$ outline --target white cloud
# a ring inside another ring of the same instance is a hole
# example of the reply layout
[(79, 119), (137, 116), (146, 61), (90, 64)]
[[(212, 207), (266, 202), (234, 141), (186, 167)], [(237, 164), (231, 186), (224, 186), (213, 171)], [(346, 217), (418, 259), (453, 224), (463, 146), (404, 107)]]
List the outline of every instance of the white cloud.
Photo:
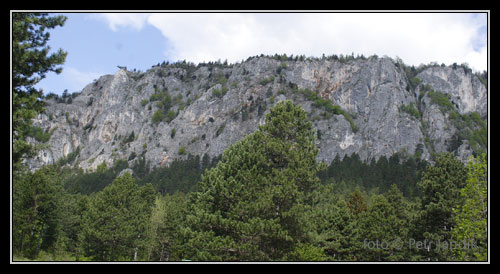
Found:
[(139, 31), (146, 23), (159, 29), (168, 42), (169, 47), (165, 52), (167, 58), (174, 61), (183, 59), (194, 62), (222, 60), (237, 62), (253, 55), (282, 53), (298, 55), (315, 56), (338, 54), (363, 54), (367, 56), (374, 54), (402, 58), (405, 63), (413, 65), (426, 64), (433, 61), (447, 64), (467, 62), (474, 70), (486, 70), (486, 38), (484, 34), (485, 16), (457, 13), (452, 14), (438, 13), (319, 13), (197, 13), (192, 14), (178, 13), (132, 14), (101, 14), (113, 31), (120, 27), (130, 27)]
[(66, 84), (70, 92), (81, 91), (87, 84), (91, 83), (95, 79), (97, 79), (104, 74), (96, 72), (84, 72), (80, 71), (75, 68), (71, 67), (65, 67), (61, 75), (63, 80)]
[(137, 31), (141, 30), (143, 27), (149, 14), (139, 13), (100, 13), (90, 17), (93, 18), (104, 21), (108, 24), (109, 28), (113, 31), (117, 31), (119, 27), (129, 27)]

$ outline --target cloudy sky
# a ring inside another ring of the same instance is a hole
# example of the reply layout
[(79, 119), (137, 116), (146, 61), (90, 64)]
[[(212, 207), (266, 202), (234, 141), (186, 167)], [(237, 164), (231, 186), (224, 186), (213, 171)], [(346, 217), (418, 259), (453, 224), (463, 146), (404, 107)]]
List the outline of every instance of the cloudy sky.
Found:
[(53, 50), (61, 48), (68, 52), (62, 75), (50, 74), (37, 85), (45, 91), (60, 94), (66, 89), (71, 92), (79, 91), (101, 75), (114, 73), (118, 70), (117, 65), (144, 71), (161, 62), (184, 60), (196, 63), (220, 60), (235, 63), (260, 54), (288, 54), (320, 57), (323, 55), (357, 54), (399, 57), (408, 65), (427, 64), (431, 62), (443, 63), (447, 65), (467, 63), (475, 71), (487, 70), (487, 13), (481, 13), (62, 13), (68, 17), (65, 25), (52, 30), (49, 44)]

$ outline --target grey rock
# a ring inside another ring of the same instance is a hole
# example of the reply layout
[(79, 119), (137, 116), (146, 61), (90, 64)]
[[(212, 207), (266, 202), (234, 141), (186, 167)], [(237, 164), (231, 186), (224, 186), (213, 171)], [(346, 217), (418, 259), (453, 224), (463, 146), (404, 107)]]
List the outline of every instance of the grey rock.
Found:
[[(218, 156), (231, 144), (253, 132), (263, 123), (270, 107), (283, 100), (290, 99), (305, 109), (320, 137), (317, 141), (319, 149), (318, 160), (328, 163), (338, 155), (342, 157), (356, 153), (365, 161), (399, 152), (414, 153), (419, 143), (424, 145), (422, 157), (429, 160), (431, 151), (439, 152), (447, 149), (447, 142), (457, 130), (449, 125), (449, 118), (433, 105), (427, 97), (422, 98), (422, 118), (418, 119), (400, 110), (403, 105), (418, 104), (418, 92), (409, 91), (405, 72), (392, 59), (373, 57), (342, 62), (337, 60), (321, 59), (282, 62), (268, 57), (259, 57), (229, 66), (217, 66), (203, 65), (186, 67), (171, 65), (164, 67), (154, 67), (145, 72), (131, 72), (122, 68), (113, 75), (105, 75), (85, 87), (73, 100), (71, 104), (59, 103), (54, 100), (46, 100), (46, 112), (34, 118), (34, 125), (53, 132), (47, 144), (48, 148), (40, 151), (37, 157), (28, 160), (29, 168), (36, 169), (77, 153), (72, 164), (87, 170), (93, 170), (104, 161), (109, 167), (118, 159), (128, 159), (130, 167), (142, 155), (153, 166), (166, 166), (176, 159), (185, 159), (188, 154)], [(460, 113), (478, 112), (483, 116), (487, 114), (487, 90), (475, 76), (447, 67), (431, 67), (422, 71), (418, 76), (423, 83), (431, 85), (435, 89), (450, 94)], [(160, 109), (157, 101), (149, 101), (152, 95), (167, 88), (172, 97), (182, 96), (182, 102), (175, 102), (170, 109), (176, 112), (176, 117), (171, 121), (152, 122), (153, 114)], [(319, 97), (329, 100), (350, 115), (358, 130), (354, 132), (349, 121), (342, 115), (325, 115), (324, 110), (314, 106), (314, 102), (292, 89), (295, 84), (299, 90), (308, 89), (315, 91)], [(470, 154), (470, 149), (465, 142), (458, 150), (461, 156)], [(226, 94), (217, 96), (217, 92), (225, 89)], [(185, 148), (186, 154), (178, 154), (181, 147)]]

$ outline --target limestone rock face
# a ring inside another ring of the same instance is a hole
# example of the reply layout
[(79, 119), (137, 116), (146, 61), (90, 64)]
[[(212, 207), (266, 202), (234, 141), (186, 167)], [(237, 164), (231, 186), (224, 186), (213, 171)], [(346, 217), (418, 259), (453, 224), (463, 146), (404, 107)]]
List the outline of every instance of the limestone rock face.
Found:
[[(104, 162), (109, 166), (119, 159), (126, 159), (131, 167), (142, 156), (152, 167), (167, 165), (176, 159), (186, 158), (188, 154), (218, 156), (230, 145), (256, 130), (263, 122), (270, 107), (282, 100), (290, 99), (305, 109), (318, 134), (319, 160), (328, 163), (338, 155), (342, 157), (356, 153), (365, 161), (402, 152), (412, 154), (420, 147), (420, 157), (430, 160), (431, 153), (447, 151), (457, 130), (450, 121), (449, 113), (445, 113), (425, 94), (410, 88), (404, 69), (392, 59), (374, 57), (344, 61), (333, 59), (280, 60), (268, 57), (255, 57), (233, 65), (209, 64), (195, 65), (183, 63), (156, 66), (145, 72), (132, 72), (122, 68), (113, 75), (105, 75), (88, 85), (78, 94), (72, 95), (71, 103), (62, 103), (55, 99), (46, 99), (46, 111), (35, 118), (33, 124), (52, 134), (45, 149), (40, 151), (38, 157), (26, 160), (32, 169), (64, 159), (73, 158), (72, 164), (91, 171)], [(432, 89), (449, 95), (458, 114), (465, 115), (476, 112), (485, 120), (487, 113), (487, 88), (473, 75), (459, 68), (433, 66), (425, 69), (417, 75), (422, 84), (428, 84)], [(462, 159), (473, 152), (464, 139), (455, 151)], [(343, 112), (330, 112), (318, 104), (319, 97), (340, 108)], [(410, 105), (415, 106), (420, 114), (416, 116), (401, 110)]]

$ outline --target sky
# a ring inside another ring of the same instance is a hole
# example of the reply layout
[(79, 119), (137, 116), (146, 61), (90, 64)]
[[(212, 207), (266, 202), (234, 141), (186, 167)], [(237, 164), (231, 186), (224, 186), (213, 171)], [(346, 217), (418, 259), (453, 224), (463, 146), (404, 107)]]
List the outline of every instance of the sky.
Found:
[(44, 90), (44, 94), (52, 93), (61, 94), (66, 89), (70, 92), (79, 92), (88, 84), (106, 74), (113, 74), (118, 70), (117, 66), (125, 66), (130, 70), (134, 69), (144, 71), (163, 61), (175, 62), (184, 60), (195, 63), (226, 60), (230, 63), (241, 62), (251, 56), (280, 54), (313, 56), (349, 54), (369, 56), (374, 54), (394, 58), (399, 57), (408, 65), (428, 64), (432, 62), (449, 65), (466, 63), (475, 71), (487, 70), (487, 22), (487, 13), (284, 13), (122, 13), (55, 13), (64, 15), (68, 18), (64, 26), (50, 30), (50, 39), (48, 44), (54, 52), (61, 47), (68, 54), (61, 74), (50, 73), (36, 86)]

